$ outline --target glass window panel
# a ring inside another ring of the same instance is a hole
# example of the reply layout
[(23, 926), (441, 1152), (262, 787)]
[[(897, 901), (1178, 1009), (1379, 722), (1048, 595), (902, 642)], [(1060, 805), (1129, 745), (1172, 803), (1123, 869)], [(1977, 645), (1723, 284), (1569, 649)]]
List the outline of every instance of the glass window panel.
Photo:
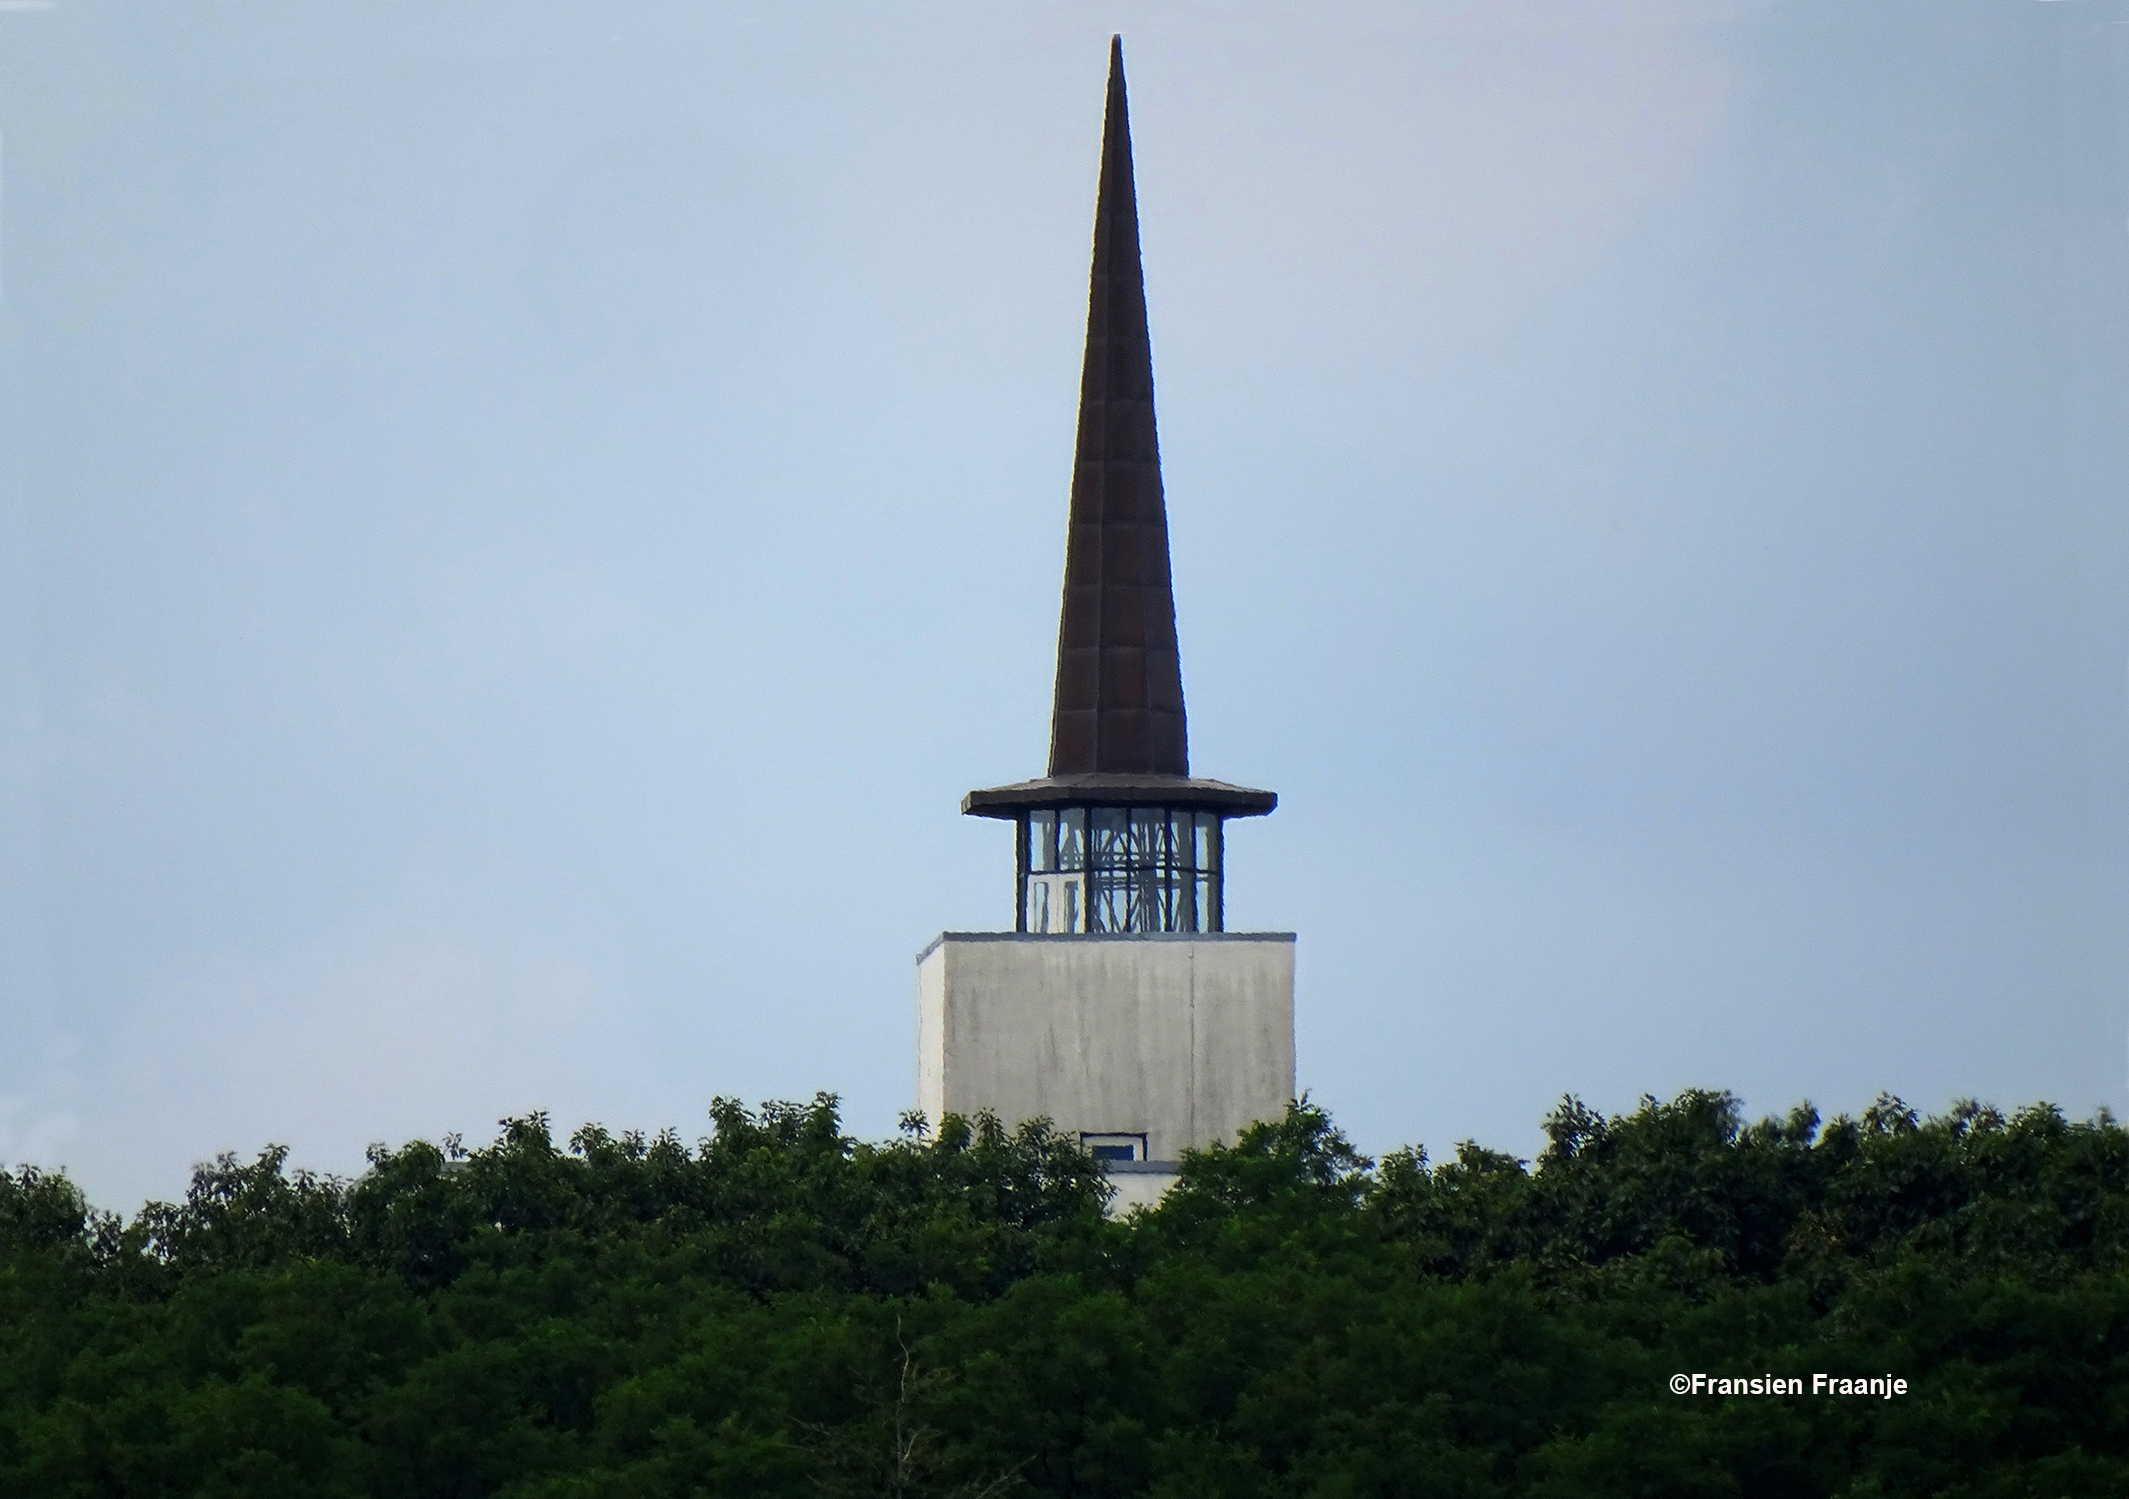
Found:
[[(1224, 823), (1217, 813), (1183, 807), (1071, 807), (1028, 814), (1029, 882), (1044, 878), (1053, 882), (1047, 898), (1048, 932), (1209, 932), (1221, 929), (1220, 893)], [(1037, 930), (1040, 914), (1030, 895), (1027, 911), (1028, 930)], [(1084, 882), (1067, 889), (1067, 874), (1076, 882), (1084, 871)]]
[(1089, 931), (1126, 932), (1134, 930), (1132, 891), (1128, 876), (1098, 871), (1090, 876), (1089, 907)]
[(1082, 905), (1082, 876), (1052, 873), (1030, 875), (1026, 900), (1027, 931), (1039, 933), (1060, 933), (1078, 931)]
[(1063, 870), (1076, 871), (1085, 868), (1085, 827), (1086, 813), (1084, 808), (1067, 808), (1058, 816), (1058, 867)]
[(1200, 871), (1217, 871), (1220, 863), (1221, 828), (1218, 814), (1209, 812), (1200, 812), (1196, 818), (1196, 854), (1193, 866)]
[(1157, 867), (1162, 861), (1163, 841), (1166, 821), (1165, 814), (1159, 809), (1132, 809), (1130, 816), (1130, 857), (1135, 866), (1143, 868)]

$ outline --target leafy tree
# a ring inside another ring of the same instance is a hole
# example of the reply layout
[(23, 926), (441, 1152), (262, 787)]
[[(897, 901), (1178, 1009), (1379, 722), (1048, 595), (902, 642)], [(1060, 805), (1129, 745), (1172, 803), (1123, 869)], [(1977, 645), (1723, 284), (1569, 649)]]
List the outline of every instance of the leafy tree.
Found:
[[(127, 1222), (93, 1211), (66, 1178), (23, 1168), (0, 1181), (0, 1493), (33, 1495), (606, 1496), (722, 1495), (1182, 1496), (2117, 1495), (2129, 1489), (2129, 1134), (2107, 1116), (2076, 1123), (2044, 1104), (2007, 1114), (1971, 1103), (1927, 1119), (1894, 1098), (1824, 1124), (1809, 1106), (1749, 1124), (1730, 1095), (1695, 1090), (1612, 1117), (1564, 1099), (1531, 1163), (1466, 1142), (1438, 1166), (1418, 1147), (1367, 1161), (1312, 1101), (1190, 1159), (1161, 1205), (1112, 1220), (1100, 1166), (1048, 1127), (953, 1117), (878, 1144), (846, 1137), (831, 1096), (751, 1110), (720, 1098), (702, 1141), (582, 1129), (559, 1145), (542, 1114), (505, 1120), (491, 1145), (378, 1147), (355, 1182), (289, 1171), (282, 1149), (200, 1167), (181, 1203), (150, 1204)], [(1668, 1393), (1679, 1372), (1734, 1376), (1881, 1375), (1908, 1381), (1898, 1399)]]

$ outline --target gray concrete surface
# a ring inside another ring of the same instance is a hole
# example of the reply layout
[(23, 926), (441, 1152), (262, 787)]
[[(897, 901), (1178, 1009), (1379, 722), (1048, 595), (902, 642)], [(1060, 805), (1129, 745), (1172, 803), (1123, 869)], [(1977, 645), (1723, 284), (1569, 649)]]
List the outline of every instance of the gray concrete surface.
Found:
[(1293, 995), (1295, 938), (1291, 933), (1037, 935), (1004, 933), (945, 933), (918, 956), (919, 1106), (934, 1124), (944, 1116), (991, 1109), (1009, 1126), (1043, 1115), (1067, 1132), (1144, 1135), (1150, 1161), (1174, 1161), (1185, 1149), (1231, 1139), (1250, 1122), (1279, 1116), (1294, 1093)]

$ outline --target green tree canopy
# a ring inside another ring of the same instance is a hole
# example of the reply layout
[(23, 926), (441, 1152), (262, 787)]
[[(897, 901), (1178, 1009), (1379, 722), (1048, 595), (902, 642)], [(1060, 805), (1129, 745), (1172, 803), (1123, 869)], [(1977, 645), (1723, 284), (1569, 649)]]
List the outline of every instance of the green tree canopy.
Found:
[[(1749, 1124), (1727, 1094), (1690, 1092), (1610, 1118), (1565, 1099), (1533, 1163), (1465, 1143), (1439, 1165), (1416, 1148), (1368, 1161), (1312, 1102), (1191, 1158), (1159, 1207), (1111, 1220), (1101, 1167), (1048, 1127), (951, 1118), (883, 1144), (846, 1137), (832, 1097), (752, 1109), (718, 1099), (702, 1141), (582, 1129), (558, 1145), (544, 1115), (507, 1120), (487, 1147), (381, 1146), (354, 1182), (290, 1171), (282, 1149), (199, 1167), (183, 1202), (150, 1204), (127, 1222), (92, 1210), (65, 1177), (23, 1168), (0, 1185), (0, 1494), (536, 1497), (813, 1494), (1180, 1495), (2123, 1495), (2129, 1485), (2129, 1131), (2039, 1105), (2009, 1115), (1971, 1104), (1925, 1120), (1893, 1098), (1824, 1125), (1810, 1108)], [(1818, 1375), (1907, 1381), (1894, 1397), (1764, 1394), (1765, 1382)], [(1761, 1393), (1670, 1393), (1674, 1374), (1762, 1381)]]

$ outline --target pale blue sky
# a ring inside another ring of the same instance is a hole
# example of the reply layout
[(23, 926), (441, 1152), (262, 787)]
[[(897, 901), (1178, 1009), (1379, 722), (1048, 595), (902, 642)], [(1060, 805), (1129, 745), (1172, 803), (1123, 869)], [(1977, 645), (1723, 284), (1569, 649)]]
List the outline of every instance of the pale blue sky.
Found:
[(2050, 1098), (2079, 1113), (2129, 1096), (2129, 525), (2129, 150), (2122, 0), (1988, 3), (555, 5), (500, 0), (164, 6), (61, 2), (0, 13), (0, 770), (0, 1157), (66, 1165), (107, 1205), (180, 1192), (191, 1161), (280, 1139), (307, 1165), (353, 1171), (367, 1141), (489, 1130), (506, 1111), (700, 1133), (707, 1099), (841, 1093), (858, 1132), (884, 1135), (914, 1096), (913, 955), (934, 933), (1010, 922), (1010, 834), (955, 814), (959, 794), (1042, 769), (1107, 36), (1125, 33), (1195, 771), (1281, 791), (1282, 810), (1231, 835), (1230, 925), (1298, 931), (1300, 1077), (1368, 1149), (1473, 1138), (1527, 1153), (1562, 1092), (1611, 1110), (1692, 1084), (1736, 1088), (1753, 1109)]

